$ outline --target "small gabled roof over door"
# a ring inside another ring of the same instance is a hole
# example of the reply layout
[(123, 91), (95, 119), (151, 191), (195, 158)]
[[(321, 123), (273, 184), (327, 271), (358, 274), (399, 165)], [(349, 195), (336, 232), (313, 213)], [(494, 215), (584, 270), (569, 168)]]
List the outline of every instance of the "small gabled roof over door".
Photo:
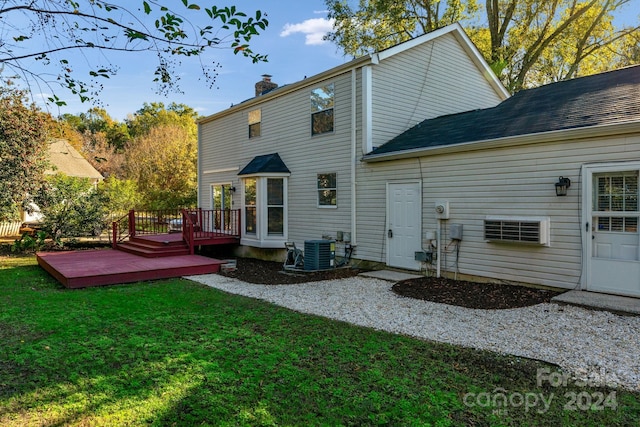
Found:
[(280, 157), (278, 153), (273, 153), (271, 154), (263, 155), (254, 157), (238, 174), (239, 176), (244, 175), (254, 175), (274, 173), (277, 174), (290, 174), (290, 171)]

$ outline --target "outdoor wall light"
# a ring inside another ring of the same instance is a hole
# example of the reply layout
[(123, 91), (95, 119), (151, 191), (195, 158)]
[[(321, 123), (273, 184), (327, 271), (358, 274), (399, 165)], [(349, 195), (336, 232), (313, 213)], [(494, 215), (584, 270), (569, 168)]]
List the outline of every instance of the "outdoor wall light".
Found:
[(555, 183), (556, 195), (559, 196), (566, 196), (567, 194), (567, 190), (570, 186), (571, 182), (569, 178), (567, 178), (560, 176), (558, 180), (559, 181)]
[(232, 186), (228, 189), (233, 193), (237, 192), (236, 191), (236, 187), (234, 186)]

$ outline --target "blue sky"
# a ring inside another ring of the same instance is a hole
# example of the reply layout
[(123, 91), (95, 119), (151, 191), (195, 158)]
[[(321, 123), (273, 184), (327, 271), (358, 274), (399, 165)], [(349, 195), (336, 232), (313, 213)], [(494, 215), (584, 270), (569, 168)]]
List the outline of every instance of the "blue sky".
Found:
[[(153, 55), (141, 54), (120, 55), (113, 62), (120, 67), (117, 76), (100, 81), (105, 85), (100, 97), (106, 110), (115, 120), (122, 120), (142, 107), (144, 102), (183, 103), (195, 109), (202, 115), (210, 115), (254, 96), (254, 86), (263, 73), (273, 75), (272, 80), (280, 85), (292, 83), (350, 60), (341, 55), (333, 44), (321, 41), (322, 37), (330, 28), (323, 0), (286, 1), (270, 0), (257, 1), (243, 0), (233, 0), (228, 4), (235, 4), (241, 11), (254, 12), (258, 9), (268, 14), (269, 26), (265, 32), (251, 41), (253, 51), (268, 55), (268, 62), (255, 64), (250, 60), (226, 50), (216, 50), (201, 57), (205, 63), (213, 59), (222, 63), (215, 87), (211, 90), (207, 83), (201, 80), (201, 70), (198, 58), (185, 58), (179, 68), (181, 93), (172, 93), (165, 97), (156, 93), (156, 86), (152, 80), (157, 61)], [(82, 103), (66, 92), (55, 93), (69, 104), (59, 109), (50, 107), (51, 114), (74, 113), (86, 112), (92, 106), (87, 103)], [(81, 68), (83, 62), (81, 57), (76, 69)], [(194, 1), (204, 6), (205, 2)], [(214, 4), (223, 5), (219, 0)]]
[[(184, 93), (172, 93), (165, 97), (156, 93), (156, 87), (152, 80), (157, 61), (153, 54), (122, 54), (111, 59), (119, 68), (117, 76), (102, 81), (104, 88), (100, 96), (102, 106), (115, 120), (122, 120), (142, 107), (144, 102), (184, 103), (205, 116), (218, 112), (254, 96), (254, 84), (261, 79), (262, 74), (272, 74), (272, 80), (280, 85), (290, 84), (348, 61), (332, 43), (322, 41), (322, 37), (331, 27), (323, 0), (302, 0), (296, 1), (274, 0), (231, 0), (228, 4), (235, 4), (239, 10), (252, 12), (258, 9), (268, 15), (269, 26), (265, 32), (251, 41), (253, 51), (268, 55), (268, 62), (255, 64), (245, 57), (233, 55), (230, 50), (216, 50), (201, 57), (205, 63), (215, 59), (222, 64), (214, 89), (210, 89), (207, 83), (201, 80), (201, 69), (197, 58), (185, 58), (179, 68), (180, 87)], [(61, 91), (57, 94), (69, 104), (59, 110), (50, 108), (51, 114), (74, 113), (86, 112), (92, 105), (80, 102), (70, 94)], [(640, 0), (632, 0), (618, 20), (629, 24), (637, 21), (640, 14)], [(102, 58), (90, 54), (71, 58), (79, 72), (82, 68), (83, 56), (89, 61), (106, 61)], [(125, 4), (133, 6), (141, 4), (141, 0), (128, 0)], [(228, 3), (216, 0), (212, 3), (220, 6)], [(205, 4), (203, 0), (191, 0), (193, 2)]]

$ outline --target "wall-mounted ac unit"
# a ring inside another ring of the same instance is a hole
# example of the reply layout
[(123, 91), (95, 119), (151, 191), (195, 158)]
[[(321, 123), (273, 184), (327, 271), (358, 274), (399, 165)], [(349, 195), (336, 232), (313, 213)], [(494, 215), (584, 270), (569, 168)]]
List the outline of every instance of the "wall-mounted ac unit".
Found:
[(334, 267), (335, 253), (335, 242), (331, 240), (309, 240), (304, 242), (304, 270), (310, 271), (330, 269)]
[(550, 217), (487, 217), (484, 221), (484, 234), (485, 240), (493, 242), (500, 242), (523, 243), (534, 244), (550, 246)]

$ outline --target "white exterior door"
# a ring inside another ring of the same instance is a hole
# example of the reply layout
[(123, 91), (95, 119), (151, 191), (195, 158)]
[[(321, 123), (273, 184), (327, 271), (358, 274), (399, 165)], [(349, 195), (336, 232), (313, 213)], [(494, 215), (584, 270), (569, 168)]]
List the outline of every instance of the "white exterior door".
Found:
[(421, 270), (420, 262), (415, 261), (415, 252), (422, 250), (421, 229), (422, 210), (421, 205), (421, 185), (418, 181), (409, 183), (389, 183), (387, 187), (387, 229), (386, 233), (387, 251), (387, 264), (392, 267), (414, 270)]
[(624, 166), (614, 166), (618, 169), (602, 170), (594, 167), (588, 176), (591, 189), (589, 198), (591, 226), (588, 252), (590, 256), (588, 258), (586, 290), (640, 297), (640, 236), (638, 229), (640, 213), (638, 208), (639, 192), (638, 183), (639, 169), (619, 169)]

